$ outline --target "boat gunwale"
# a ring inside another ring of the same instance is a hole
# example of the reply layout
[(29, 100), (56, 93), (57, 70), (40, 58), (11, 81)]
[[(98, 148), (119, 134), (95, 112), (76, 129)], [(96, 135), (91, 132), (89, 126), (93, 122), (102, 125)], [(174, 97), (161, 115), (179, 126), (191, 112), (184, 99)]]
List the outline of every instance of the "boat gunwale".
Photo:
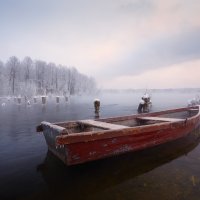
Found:
[[(165, 130), (167, 129), (185, 126), (191, 121), (192, 121), (200, 116), (200, 106), (195, 106), (191, 107), (187, 107), (175, 109), (173, 109), (151, 113), (136, 115), (131, 115), (132, 117), (128, 119), (133, 119), (134, 116), (136, 120), (137, 116), (154, 116), (160, 114), (176, 113), (177, 112), (188, 111), (191, 109), (197, 108), (199, 110), (198, 111), (195, 115), (179, 121), (173, 122), (161, 122), (154, 124), (135, 126), (137, 127), (129, 127), (115, 130), (109, 129), (107, 130), (95, 131), (76, 133), (67, 134), (66, 130), (63, 130), (61, 135), (56, 137), (56, 144), (58, 145), (73, 144), (71, 143), (87, 142), (97, 140), (107, 139), (116, 137), (120, 137), (133, 135), (155, 131), (159, 129)], [(114, 122), (113, 119), (116, 119), (116, 117), (112, 117), (112, 118), (104, 118), (103, 121), (106, 122), (105, 119), (108, 119), (109, 122), (110, 119)], [(117, 119), (121, 119), (126, 120), (122, 117), (117, 117)], [(102, 119), (99, 119), (95, 121), (99, 121)], [(130, 117), (130, 115), (128, 116), (125, 117)]]
[[(132, 119), (133, 117), (137, 118), (138, 117), (155, 116), (159, 115), (166, 114), (174, 113), (184, 111), (188, 111), (192, 109), (198, 109), (198, 113), (195, 115), (194, 116), (195, 116), (199, 114), (200, 116), (200, 106), (196, 105), (198, 106), (186, 107), (182, 107), (173, 109), (169, 109), (161, 111), (158, 111), (150, 113), (143, 113), (139, 114), (129, 115), (114, 117), (104, 118), (96, 119), (96, 121), (113, 122), (116, 120), (117, 121), (121, 119), (124, 120)], [(193, 116), (191, 117), (190, 118), (194, 117)]]
[[(189, 109), (195, 109), (195, 108), (199, 110), (198, 105), (196, 106), (186, 107), (174, 108), (161, 111), (159, 111), (148, 113), (135, 114), (129, 115), (120, 116), (114, 117), (109, 117), (105, 118), (93, 119), (96, 121), (100, 121), (110, 123), (117, 121), (124, 120), (132, 119), (136, 119), (138, 117), (145, 117), (150, 115), (151, 116), (163, 114), (168, 114), (177, 112), (186, 111)], [(50, 124), (55, 125), (62, 127), (63, 129), (62, 125), (69, 123), (74, 124), (74, 126), (76, 126), (75, 124), (80, 121), (83, 121), (81, 120), (68, 120), (70, 121), (54, 122)], [(42, 121), (45, 122), (47, 121)]]

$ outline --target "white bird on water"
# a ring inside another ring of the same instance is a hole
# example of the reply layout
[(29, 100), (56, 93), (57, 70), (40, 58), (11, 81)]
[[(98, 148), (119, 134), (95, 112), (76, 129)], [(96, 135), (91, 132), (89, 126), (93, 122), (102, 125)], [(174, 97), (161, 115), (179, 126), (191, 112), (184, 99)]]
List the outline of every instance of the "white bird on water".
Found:
[(2, 103), (2, 107), (6, 106), (6, 103)]

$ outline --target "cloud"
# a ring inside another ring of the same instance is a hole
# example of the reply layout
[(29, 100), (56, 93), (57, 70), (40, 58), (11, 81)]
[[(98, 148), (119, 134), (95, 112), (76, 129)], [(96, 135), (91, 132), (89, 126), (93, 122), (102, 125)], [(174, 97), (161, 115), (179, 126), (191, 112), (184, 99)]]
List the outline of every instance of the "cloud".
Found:
[(107, 88), (124, 89), (131, 88), (135, 89), (140, 88), (149, 88), (147, 89), (156, 88), (185, 88), (183, 87), (190, 88), (196, 88), (200, 86), (199, 83), (200, 63), (200, 59), (172, 65), (168, 66), (170, 67), (154, 69), (150, 70), (138, 75), (124, 75), (109, 79), (110, 80), (104, 80), (99, 84), (103, 88)]
[(127, 14), (131, 14), (138, 15), (141, 17), (143, 15), (145, 16), (150, 14), (153, 13), (155, 6), (154, 2), (151, 0), (123, 0), (122, 2), (121, 0), (120, 10), (125, 13)]
[(136, 75), (154, 69), (161, 68), (191, 60), (200, 58), (200, 28), (194, 28), (193, 30), (189, 30), (176, 35), (166, 37), (155, 38), (143, 44), (140, 48), (131, 50), (129, 49), (121, 54), (116, 56), (116, 60), (111, 63), (109, 69), (107, 66), (106, 75), (107, 77), (123, 75), (130, 75), (128, 74)]
[(0, 54), (0, 60), (6, 61), (11, 55), (15, 55), (21, 59), (28, 54), (34, 59), (41, 59), (46, 61), (69, 66), (75, 66), (83, 73), (94, 76), (98, 80), (104, 80), (113, 79), (117, 77), (131, 75), (140, 75), (149, 71), (187, 62), (199, 58), (200, 54), (200, 42), (199, 38), (200, 32), (200, 4), (198, 0), (185, 1), (181, 0), (171, 0), (167, 1), (161, 0), (90, 0), (76, 0), (72, 1), (68, 0), (20, 0), (16, 1), (12, 0), (0, 1), (0, 12), (1, 34), (0, 41), (1, 45)]

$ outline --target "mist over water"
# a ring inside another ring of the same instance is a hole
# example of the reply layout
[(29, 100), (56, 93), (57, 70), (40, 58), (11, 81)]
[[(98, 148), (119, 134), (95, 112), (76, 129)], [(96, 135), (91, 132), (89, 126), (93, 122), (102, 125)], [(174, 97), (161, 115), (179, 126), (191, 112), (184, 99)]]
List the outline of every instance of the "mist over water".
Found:
[[(47, 147), (43, 135), (36, 133), (35, 127), (42, 121), (57, 122), (61, 121), (94, 118), (93, 100), (98, 97), (101, 101), (100, 117), (118, 116), (123, 115), (136, 114), (138, 103), (143, 93), (136, 92), (134, 93), (101, 93), (97, 96), (75, 96), (70, 98), (68, 102), (61, 98), (60, 103), (56, 103), (56, 97), (48, 98), (46, 105), (42, 105), (41, 99), (38, 99), (36, 104), (32, 100), (30, 105), (25, 104), (23, 99), (20, 106), (12, 99), (0, 98), (0, 131), (1, 135), (0, 144), (0, 199), (98, 199), (198, 199), (200, 194), (200, 172), (199, 168), (200, 164), (200, 152), (199, 139), (200, 131), (198, 130), (185, 139), (167, 144), (154, 148), (139, 152), (131, 153), (124, 155), (71, 167), (67, 167), (59, 160), (47, 151)], [(151, 94), (153, 104), (152, 111), (187, 106), (187, 100), (196, 96), (196, 92), (191, 93), (187, 92), (155, 92)], [(1, 105), (5, 102), (5, 106)]]

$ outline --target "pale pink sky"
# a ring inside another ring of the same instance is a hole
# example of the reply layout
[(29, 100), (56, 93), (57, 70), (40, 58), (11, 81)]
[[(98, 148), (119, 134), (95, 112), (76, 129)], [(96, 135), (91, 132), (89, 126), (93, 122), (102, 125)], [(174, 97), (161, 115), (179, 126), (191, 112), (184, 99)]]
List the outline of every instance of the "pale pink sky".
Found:
[(97, 81), (100, 88), (139, 88), (143, 87), (156, 88), (200, 87), (199, 75), (200, 69), (200, 0), (194, 0), (187, 1), (179, 0), (97, 0), (76, 0), (72, 1), (66, 0), (20, 0), (16, 1), (0, 1), (0, 17), (1, 31), (0, 40), (1, 46), (0, 51), (1, 59), (4, 63), (10, 56), (14, 55), (21, 59), (26, 56), (68, 66), (74, 66), (82, 73), (93, 76)]

